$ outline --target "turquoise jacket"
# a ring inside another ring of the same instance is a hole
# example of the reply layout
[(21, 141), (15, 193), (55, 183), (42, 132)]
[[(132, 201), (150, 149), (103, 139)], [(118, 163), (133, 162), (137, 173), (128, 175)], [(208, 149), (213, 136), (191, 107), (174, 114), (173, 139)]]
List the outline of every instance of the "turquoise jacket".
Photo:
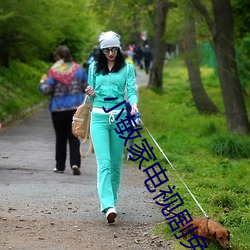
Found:
[[(93, 100), (93, 107), (97, 107), (100, 108), (105, 107), (107, 110), (122, 102), (126, 99), (128, 99), (130, 104), (137, 103), (138, 101), (135, 81), (135, 73), (134, 66), (127, 62), (126, 65), (117, 72), (110, 72), (109, 74), (105, 75), (95, 73), (95, 61), (89, 66), (88, 77), (88, 84), (94, 88), (96, 94), (94, 98), (90, 98)], [(104, 101), (104, 98), (115, 98), (118, 97), (118, 99), (114, 100)], [(116, 108), (118, 110), (125, 108), (125, 104)]]

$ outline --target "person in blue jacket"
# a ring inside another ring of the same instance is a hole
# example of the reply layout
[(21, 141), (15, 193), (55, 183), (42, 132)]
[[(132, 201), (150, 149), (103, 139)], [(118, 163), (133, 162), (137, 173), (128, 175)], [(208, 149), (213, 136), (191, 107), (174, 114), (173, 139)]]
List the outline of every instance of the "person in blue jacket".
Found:
[(116, 205), (118, 197), (118, 191), (120, 184), (122, 159), (124, 144), (124, 139), (120, 138), (115, 129), (117, 128), (116, 124), (126, 117), (126, 109), (124, 99), (125, 91), (129, 102), (131, 105), (131, 115), (138, 113), (137, 102), (137, 95), (135, 86), (135, 71), (133, 65), (125, 62), (124, 58), (121, 52), (120, 41), (120, 36), (116, 33), (111, 31), (101, 33), (99, 37), (100, 47), (100, 52), (98, 58), (90, 65), (88, 75), (88, 82), (89, 86), (86, 88), (86, 92), (93, 101), (93, 106), (91, 118), (90, 132), (94, 147), (97, 163), (98, 170), (97, 177), (97, 185), (101, 206), (101, 211), (106, 214), (107, 222), (112, 224), (117, 216)]
[(67, 46), (62, 45), (57, 48), (54, 54), (56, 61), (49, 71), (47, 75), (41, 79), (39, 86), (40, 91), (45, 94), (51, 96), (49, 107), (51, 113), (52, 121), (56, 137), (56, 150), (55, 155), (56, 165), (53, 172), (60, 173), (64, 173), (66, 166), (67, 142), (69, 142), (70, 160), (70, 165), (73, 171), (73, 175), (80, 175), (81, 173), (80, 169), (81, 159), (79, 150), (80, 142), (72, 133), (72, 118), (78, 106), (82, 104), (87, 83), (87, 75), (83, 68), (80, 65), (73, 61), (70, 50)]

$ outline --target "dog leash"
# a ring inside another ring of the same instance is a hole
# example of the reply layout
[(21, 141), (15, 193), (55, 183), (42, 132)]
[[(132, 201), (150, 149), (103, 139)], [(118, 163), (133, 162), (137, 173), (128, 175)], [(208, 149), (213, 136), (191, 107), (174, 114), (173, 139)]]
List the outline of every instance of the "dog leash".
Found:
[(178, 173), (176, 169), (165, 154), (161, 148), (152, 135), (145, 125), (142, 121), (140, 117), (139, 119), (140, 121), (143, 125), (150, 136), (158, 148), (169, 164), (175, 172), (185, 187), (189, 193), (200, 209), (203, 213), (206, 218), (210, 218), (209, 217), (203, 209), (192, 193), (191, 191), (185, 183)]

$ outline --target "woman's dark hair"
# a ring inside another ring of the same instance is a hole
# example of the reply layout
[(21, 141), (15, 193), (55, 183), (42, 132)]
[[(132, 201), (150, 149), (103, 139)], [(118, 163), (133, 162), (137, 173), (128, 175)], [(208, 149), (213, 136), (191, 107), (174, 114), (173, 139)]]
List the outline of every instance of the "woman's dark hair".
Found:
[(64, 62), (69, 62), (73, 61), (73, 59), (71, 55), (71, 53), (68, 47), (64, 45), (62, 45), (58, 47), (54, 53), (54, 55), (55, 59), (59, 57), (59, 58), (64, 60)]
[[(96, 72), (104, 75), (109, 74), (109, 71), (107, 63), (107, 59), (105, 55), (103, 53), (101, 49), (98, 57), (96, 65)], [(117, 72), (122, 68), (125, 66), (125, 60), (119, 48), (117, 54), (117, 55), (115, 59), (115, 64), (112, 70), (112, 72)]]

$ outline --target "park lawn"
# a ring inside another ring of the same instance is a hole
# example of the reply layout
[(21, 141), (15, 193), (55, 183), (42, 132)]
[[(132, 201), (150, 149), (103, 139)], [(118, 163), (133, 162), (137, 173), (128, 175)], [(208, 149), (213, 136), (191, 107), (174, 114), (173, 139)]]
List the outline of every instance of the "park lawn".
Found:
[[(194, 104), (189, 86), (186, 68), (181, 59), (177, 59), (168, 62), (164, 69), (164, 93), (140, 87), (139, 94), (139, 108), (143, 123), (151, 133), (167, 157), (167, 161), (144, 128), (142, 132), (142, 137), (147, 139), (150, 145), (154, 147), (154, 153), (161, 165), (167, 169), (168, 182), (162, 185), (157, 189), (169, 190), (166, 185), (175, 186), (174, 193), (178, 192), (184, 204), (176, 210), (180, 212), (186, 209), (194, 217), (204, 217), (203, 213), (180, 180), (184, 181), (208, 216), (218, 221), (231, 232), (231, 245), (233, 250), (250, 249), (249, 179), (250, 165), (250, 137), (243, 137), (228, 134), (223, 108), (222, 98), (218, 80), (212, 69), (205, 67), (201, 68), (203, 83), (208, 94), (214, 103), (218, 106), (220, 113), (215, 115), (199, 114)], [(175, 239), (174, 234), (179, 231), (173, 232), (162, 214), (162, 223), (155, 226), (155, 233), (164, 234), (166, 239)], [(175, 249), (186, 249), (178, 243), (184, 239), (175, 240)], [(209, 243), (208, 249), (220, 249), (215, 243)], [(227, 151), (229, 155), (216, 155), (221, 150)], [(153, 162), (144, 162), (144, 166), (150, 166)], [(250, 108), (250, 103), (247, 99), (247, 107)], [(152, 194), (152, 198), (156, 196), (157, 191)], [(226, 148), (232, 146), (228, 152)], [(220, 142), (227, 142), (221, 145)], [(159, 209), (164, 208), (158, 205)], [(232, 150), (235, 150), (233, 155)]]

